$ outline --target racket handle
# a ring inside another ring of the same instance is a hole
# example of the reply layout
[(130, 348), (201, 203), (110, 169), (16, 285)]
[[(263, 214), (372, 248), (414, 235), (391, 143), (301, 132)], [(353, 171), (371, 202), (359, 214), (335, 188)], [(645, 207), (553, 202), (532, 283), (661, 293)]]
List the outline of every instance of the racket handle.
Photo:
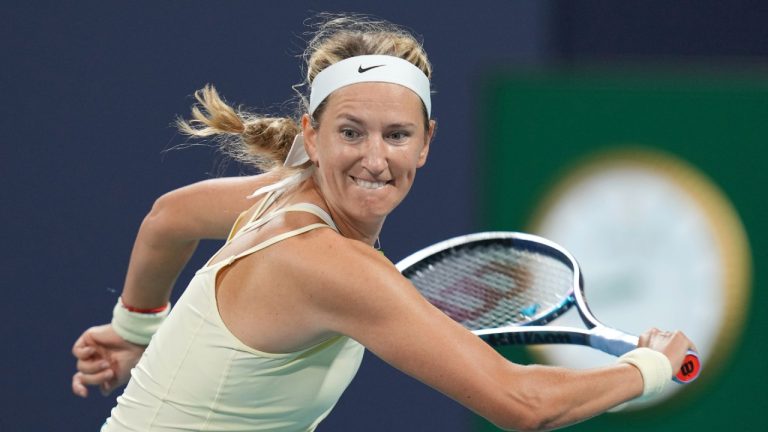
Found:
[(680, 384), (687, 384), (697, 379), (701, 370), (701, 363), (697, 353), (693, 351), (689, 350), (683, 361), (681, 368), (673, 378), (674, 381)]

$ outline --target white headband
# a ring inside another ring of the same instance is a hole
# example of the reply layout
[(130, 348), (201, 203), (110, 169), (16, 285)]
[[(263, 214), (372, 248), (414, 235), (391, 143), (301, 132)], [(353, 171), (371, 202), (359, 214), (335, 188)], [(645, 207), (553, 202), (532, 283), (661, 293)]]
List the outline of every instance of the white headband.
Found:
[[(397, 84), (409, 89), (418, 95), (422, 101), (429, 117), (431, 113), (430, 82), (424, 72), (408, 61), (395, 56), (379, 55), (364, 55), (344, 59), (327, 67), (316, 76), (311, 86), (309, 110), (311, 116), (317, 108), (332, 92), (349, 85), (366, 82), (381, 82)], [(295, 139), (283, 165), (293, 167), (303, 164), (309, 159), (303, 144), (303, 138), (300, 133)]]
[(385, 55), (364, 55), (345, 59), (327, 67), (316, 76), (312, 83), (309, 108), (310, 116), (316, 109), (332, 92), (348, 85), (365, 82), (382, 82), (398, 84), (411, 90), (419, 96), (425, 106), (428, 116), (431, 114), (430, 82), (426, 75), (417, 67), (408, 61), (397, 57)]

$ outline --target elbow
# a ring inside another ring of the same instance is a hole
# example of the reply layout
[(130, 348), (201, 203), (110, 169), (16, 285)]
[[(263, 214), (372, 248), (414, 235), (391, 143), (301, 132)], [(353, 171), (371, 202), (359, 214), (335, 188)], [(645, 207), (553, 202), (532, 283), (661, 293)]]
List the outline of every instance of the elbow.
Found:
[(142, 222), (142, 226), (150, 229), (167, 224), (166, 221), (172, 218), (171, 214), (173, 213), (173, 193), (169, 192), (156, 199), (150, 210), (144, 218)]
[(511, 430), (524, 432), (533, 431), (546, 431), (562, 426), (558, 420), (562, 412), (551, 392), (543, 383), (525, 380), (518, 380), (516, 385), (507, 387), (503, 392), (502, 403), (499, 409), (494, 410), (496, 415), (489, 418), (496, 426), (504, 430)]
[(146, 239), (151, 239), (157, 241), (163, 241), (174, 240), (177, 236), (179, 220), (176, 199), (173, 192), (169, 192), (156, 199), (151, 209), (144, 218), (141, 224), (140, 232), (144, 234)]
[(499, 428), (506, 431), (515, 431), (524, 432), (545, 431), (553, 429), (551, 418), (532, 409), (531, 411), (509, 415), (505, 415), (495, 419), (489, 419)]
[(525, 419), (523, 425), (514, 430), (522, 432), (530, 432), (547, 431), (551, 430), (555, 428), (549, 418), (544, 417), (535, 415), (532, 415)]
[(534, 404), (529, 404), (529, 408), (523, 419), (522, 424), (518, 430), (525, 432), (530, 431), (546, 431), (555, 429), (561, 426), (557, 420), (559, 411), (552, 403), (551, 399), (545, 399), (541, 397), (537, 397)]
[(167, 217), (174, 211), (176, 199), (176, 191), (172, 191), (164, 194), (155, 200), (149, 212), (145, 217), (145, 221), (150, 220), (148, 221), (162, 220), (162, 218)]

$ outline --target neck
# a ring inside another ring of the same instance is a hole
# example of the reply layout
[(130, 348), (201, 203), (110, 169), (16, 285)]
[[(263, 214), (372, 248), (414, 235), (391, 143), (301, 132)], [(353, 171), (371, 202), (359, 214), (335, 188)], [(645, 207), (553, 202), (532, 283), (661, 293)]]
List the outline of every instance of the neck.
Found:
[(358, 221), (351, 223), (345, 221), (343, 217), (335, 214), (331, 210), (331, 216), (339, 229), (340, 233), (345, 237), (358, 240), (373, 247), (377, 247), (380, 232), (384, 222), (383, 219), (377, 223), (365, 224)]
[(325, 200), (314, 180), (310, 178), (299, 189), (298, 194), (302, 196), (301, 200), (306, 200), (311, 193), (313, 201), (327, 211), (333, 220), (342, 235), (348, 238), (357, 240), (374, 247), (378, 246), (378, 239), (386, 217), (365, 221), (353, 219), (338, 211)]

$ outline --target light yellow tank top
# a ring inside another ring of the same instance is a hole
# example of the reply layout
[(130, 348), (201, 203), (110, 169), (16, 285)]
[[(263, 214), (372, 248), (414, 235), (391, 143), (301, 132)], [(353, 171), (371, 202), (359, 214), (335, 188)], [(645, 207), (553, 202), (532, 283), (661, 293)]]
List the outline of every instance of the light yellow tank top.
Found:
[(331, 219), (321, 208), (306, 203), (296, 204), (260, 217), (271, 201), (267, 196), (249, 223), (235, 233), (230, 234), (230, 240), (259, 227), (276, 215), (289, 211), (305, 211), (316, 215), (326, 223), (313, 224), (274, 237), (230, 258), (204, 267), (198, 271), (168, 317), (152, 340), (137, 366), (131, 371), (131, 379), (101, 432), (130, 431), (312, 431), (329, 413), (358, 370), (365, 349), (361, 345), (345, 336), (337, 336), (299, 352), (277, 354), (258, 351), (244, 344), (227, 329), (218, 312), (215, 294), (216, 273), (236, 260), (287, 238), (318, 228), (336, 228)]

